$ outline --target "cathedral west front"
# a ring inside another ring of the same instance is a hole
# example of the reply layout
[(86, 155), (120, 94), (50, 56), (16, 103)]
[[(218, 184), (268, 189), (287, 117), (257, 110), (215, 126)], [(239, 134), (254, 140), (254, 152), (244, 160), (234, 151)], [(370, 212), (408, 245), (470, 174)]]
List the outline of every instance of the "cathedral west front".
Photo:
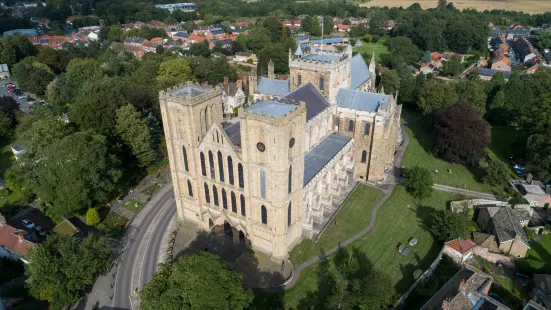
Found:
[(249, 105), (239, 108), (238, 117), (228, 120), (223, 119), (222, 92), (220, 87), (207, 87), (189, 83), (160, 92), (160, 103), (179, 219), (197, 224), (202, 229), (222, 233), (229, 228), (236, 241), (247, 240), (253, 249), (268, 254), (275, 262), (285, 259), (292, 248), (305, 238), (313, 238), (320, 232), (358, 181), (379, 181), (384, 179), (388, 169), (392, 169), (394, 154), (401, 138), (399, 129), (401, 109), (393, 96), (375, 92), (375, 67), (374, 58), (368, 66), (359, 54), (354, 57), (349, 46), (341, 53), (315, 50), (304, 51), (300, 45), (295, 52), (289, 51), (289, 80), (277, 80), (273, 73), (273, 63), (269, 64), (268, 77), (257, 77), (254, 71), (248, 79)]

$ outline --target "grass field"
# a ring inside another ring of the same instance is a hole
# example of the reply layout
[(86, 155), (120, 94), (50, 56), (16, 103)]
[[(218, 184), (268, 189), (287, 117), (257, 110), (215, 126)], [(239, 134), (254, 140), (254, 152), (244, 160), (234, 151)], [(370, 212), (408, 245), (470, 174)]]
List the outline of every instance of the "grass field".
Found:
[[(378, 211), (376, 224), (372, 230), (351, 245), (366, 253), (373, 264), (383, 271), (393, 280), (398, 293), (403, 294), (413, 282), (413, 272), (417, 269), (426, 270), (434, 260), (442, 246), (436, 243), (426, 227), (431, 212), (446, 208), (449, 201), (462, 198), (451, 194), (443, 192), (433, 192), (432, 196), (424, 201), (422, 206), (417, 204), (406, 192), (403, 186), (398, 185), (391, 196)], [(295, 308), (300, 301), (306, 296), (308, 292), (316, 289), (315, 264), (301, 272), (300, 278), (295, 286), (286, 292), (285, 298), (286, 308)], [(418, 239), (417, 245), (411, 247), (411, 252), (407, 257), (397, 251), (398, 244), (406, 244), (412, 236)]]
[(358, 47), (353, 47), (353, 52), (358, 52), (362, 54), (362, 56), (368, 60), (366, 61), (370, 61), (373, 53), (375, 53), (375, 57), (377, 62), (381, 61), (380, 60), (380, 55), (383, 54), (387, 54), (388, 50), (387, 46), (384, 45), (382, 41), (380, 41), (376, 43), (364, 43), (362, 42), (363, 45)]
[[(433, 136), (431, 132), (432, 128), (418, 113), (404, 109), (402, 115), (407, 121), (407, 131), (411, 139), (401, 163), (405, 168), (410, 168), (417, 165), (430, 169), (432, 171), (438, 170), (438, 174), (433, 174), (434, 182), (440, 184), (482, 192), (502, 194), (504, 189), (500, 187), (495, 187), (482, 182), (481, 179), (484, 173), (481, 167), (469, 168), (459, 164), (453, 164), (433, 156), (431, 152)], [(500, 134), (493, 146), (499, 146), (495, 152), (491, 144), (490, 149), (499, 155), (509, 154), (512, 145), (506, 143), (507, 137), (504, 129)], [(451, 169), (451, 174), (447, 171)]]
[(551, 262), (551, 235), (544, 235), (539, 243), (533, 244), (526, 254), (526, 258), (535, 260), (543, 262)]
[(358, 233), (368, 225), (371, 219), (371, 214), (372, 210), (382, 197), (383, 195), (380, 190), (370, 186), (359, 184), (357, 188), (352, 192), (346, 201), (342, 205), (340, 210), (335, 217), (329, 224), (317, 242), (307, 239), (293, 249), (291, 253), (291, 260), (296, 267), (308, 259), (318, 254), (323, 250), (327, 250), (339, 244), (339, 242), (346, 240)]
[[(547, 11), (551, 11), (551, 1), (541, 0), (457, 0), (448, 2), (453, 2), (454, 6), (459, 9), (470, 8), (474, 8), (480, 11), (498, 9), (498, 10), (521, 11), (532, 14), (539, 13), (543, 13)], [(419, 3), (423, 9), (433, 8), (437, 6), (438, 1), (434, 0), (373, 0), (359, 5), (368, 7), (375, 6), (401, 7), (399, 6), (407, 7), (414, 3)]]
[(132, 211), (137, 211), (139, 209), (140, 205), (141, 204), (137, 201), (135, 200), (131, 200), (125, 204), (124, 207), (125, 208)]

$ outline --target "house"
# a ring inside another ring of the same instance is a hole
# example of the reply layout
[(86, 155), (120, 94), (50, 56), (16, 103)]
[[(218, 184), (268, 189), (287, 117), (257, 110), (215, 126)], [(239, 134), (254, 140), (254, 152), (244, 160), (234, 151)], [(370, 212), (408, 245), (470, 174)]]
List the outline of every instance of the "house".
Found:
[(24, 144), (22, 143), (18, 143), (16, 144), (15, 144), (10, 147), (13, 154), (16, 159), (17, 160), (23, 153), (25, 149), (24, 148)]
[(466, 265), (447, 282), (439, 290), (420, 310), (442, 310), (440, 309), (453, 310), (487, 309), (498, 310), (507, 310), (510, 309), (488, 295), (493, 281), (492, 277), (469, 265)]
[(447, 255), (451, 258), (458, 263), (462, 263), (469, 260), (474, 256), (472, 251), (476, 244), (470, 240), (466, 240), (459, 238), (457, 239), (451, 240), (445, 243), (443, 251)]
[(510, 184), (527, 200), (531, 207), (535, 208), (539, 208), (548, 209), (551, 204), (551, 189), (547, 187), (541, 182), (533, 179), (533, 177), (529, 172), (526, 176), (526, 180), (522, 181), (516, 180), (511, 181)]
[(207, 39), (205, 37), (193, 34), (189, 36), (186, 41), (193, 44), (195, 43), (202, 42)]
[(29, 250), (35, 246), (34, 242), (30, 240), (29, 232), (21, 229), (18, 229), (8, 224), (4, 216), (0, 215), (0, 256), (15, 259), (21, 259), (24, 263), (28, 263), (27, 257)]
[(94, 32), (90, 32), (87, 36), (88, 39), (92, 41), (97, 41), (99, 38), (98, 34)]
[(527, 38), (531, 36), (531, 30), (529, 29), (509, 29), (507, 32), (507, 40), (511, 40), (515, 38)]
[(479, 78), (483, 80), (490, 81), (493, 77), (494, 76), (499, 73), (503, 73), (505, 76), (505, 80), (509, 80), (512, 74), (512, 72), (510, 71), (503, 71), (495, 70), (484, 68), (479, 68), (478, 71)]
[(0, 79), (6, 79), (10, 77), (10, 74), (8, 64), (0, 64)]
[(492, 62), (491, 70), (506, 71), (511, 71), (512, 69), (510, 65), (510, 60), (509, 58), (504, 56), (505, 57), (501, 57), (498, 61), (497, 59)]
[(480, 207), (477, 222), (478, 226), (486, 233), (495, 236), (498, 249), (500, 252), (520, 258), (525, 256), (527, 251), (530, 247), (527, 239), (519, 219), (513, 209), (507, 206), (499, 207)]
[(234, 58), (234, 61), (239, 62), (246, 62), (250, 59), (252, 59), (254, 63), (255, 62), (257, 61), (257, 58), (255, 54), (251, 53), (244, 52), (240, 52), (236, 54)]
[(542, 306), (531, 300), (524, 306), (523, 310), (547, 310), (549, 309)]
[(139, 47), (142, 46), (146, 39), (138, 37), (127, 37), (124, 42), (124, 45), (127, 45)]
[(336, 26), (338, 31), (341, 32), (350, 32), (350, 30), (352, 27), (352, 25), (347, 25), (339, 24)]
[(242, 80), (238, 80), (237, 82), (233, 83), (229, 83), (229, 79), (226, 77), (224, 77), (224, 83), (222, 86), (222, 98), (223, 110), (224, 114), (228, 115), (233, 113), (234, 109), (240, 107), (244, 104), (245, 100), (245, 94), (243, 90)]
[(127, 44), (123, 44), (116, 42), (112, 42), (109, 46), (113, 49), (123, 49), (133, 54), (137, 59), (141, 59), (141, 57), (145, 54), (145, 50), (140, 46), (131, 45)]
[(525, 63), (532, 59), (536, 57), (535, 50), (531, 43), (525, 38), (517, 38), (512, 42), (512, 46), (516, 53), (519, 61)]
[(534, 274), (533, 276), (534, 284), (534, 288), (532, 292), (532, 297), (531, 295), (532, 300), (541, 305), (550, 309), (551, 309), (551, 275), (543, 274)]

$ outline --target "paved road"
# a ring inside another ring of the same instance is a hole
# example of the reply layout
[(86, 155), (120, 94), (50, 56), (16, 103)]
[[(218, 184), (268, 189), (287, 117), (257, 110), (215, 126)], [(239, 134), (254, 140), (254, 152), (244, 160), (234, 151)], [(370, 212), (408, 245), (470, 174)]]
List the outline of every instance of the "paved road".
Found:
[(162, 238), (166, 231), (168, 224), (176, 212), (175, 201), (172, 195), (172, 185), (168, 185), (163, 188), (148, 202), (137, 216), (133, 220), (127, 230), (124, 242), (124, 248), (121, 260), (118, 266), (115, 282), (113, 289), (113, 298), (110, 307), (113, 309), (139, 309), (138, 298), (132, 294), (134, 289), (141, 290), (156, 270)]
[[(6, 89), (5, 84), (10, 83), (14, 83), (14, 81), (10, 79), (5, 79), (7, 80), (2, 80), (0, 83), (0, 96), (6, 96), (13, 97), (20, 105), (20, 109), (24, 112), (29, 112), (29, 107), (33, 105), (30, 103), (25, 99), (22, 100), (17, 98), (18, 97), (14, 95), (7, 92), (7, 87)], [(38, 101), (33, 101), (36, 102)]]

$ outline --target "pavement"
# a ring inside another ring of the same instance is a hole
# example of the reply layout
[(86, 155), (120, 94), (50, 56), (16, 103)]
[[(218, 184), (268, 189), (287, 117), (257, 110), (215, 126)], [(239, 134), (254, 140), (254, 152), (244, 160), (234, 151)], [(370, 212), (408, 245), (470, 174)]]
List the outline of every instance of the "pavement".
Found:
[(170, 182), (154, 194), (150, 201), (143, 206), (141, 210), (133, 219), (128, 226), (121, 248), (110, 270), (98, 278), (90, 293), (71, 308), (84, 310), (99, 309), (108, 310), (139, 309), (139, 295), (133, 293), (141, 291), (152, 275), (156, 272), (160, 249), (170, 224), (176, 213), (176, 209), (172, 186)]
[[(6, 89), (5, 84), (9, 83), (13, 83), (17, 85), (12, 79), (8, 79), (0, 81), (0, 96), (6, 96), (13, 97), (20, 105), (20, 109), (24, 112), (29, 112), (29, 107), (33, 106), (34, 105), (30, 103), (25, 99), (19, 99), (14, 95), (7, 92), (7, 87)], [(37, 99), (35, 103), (40, 101), (36, 97), (35, 99)]]

